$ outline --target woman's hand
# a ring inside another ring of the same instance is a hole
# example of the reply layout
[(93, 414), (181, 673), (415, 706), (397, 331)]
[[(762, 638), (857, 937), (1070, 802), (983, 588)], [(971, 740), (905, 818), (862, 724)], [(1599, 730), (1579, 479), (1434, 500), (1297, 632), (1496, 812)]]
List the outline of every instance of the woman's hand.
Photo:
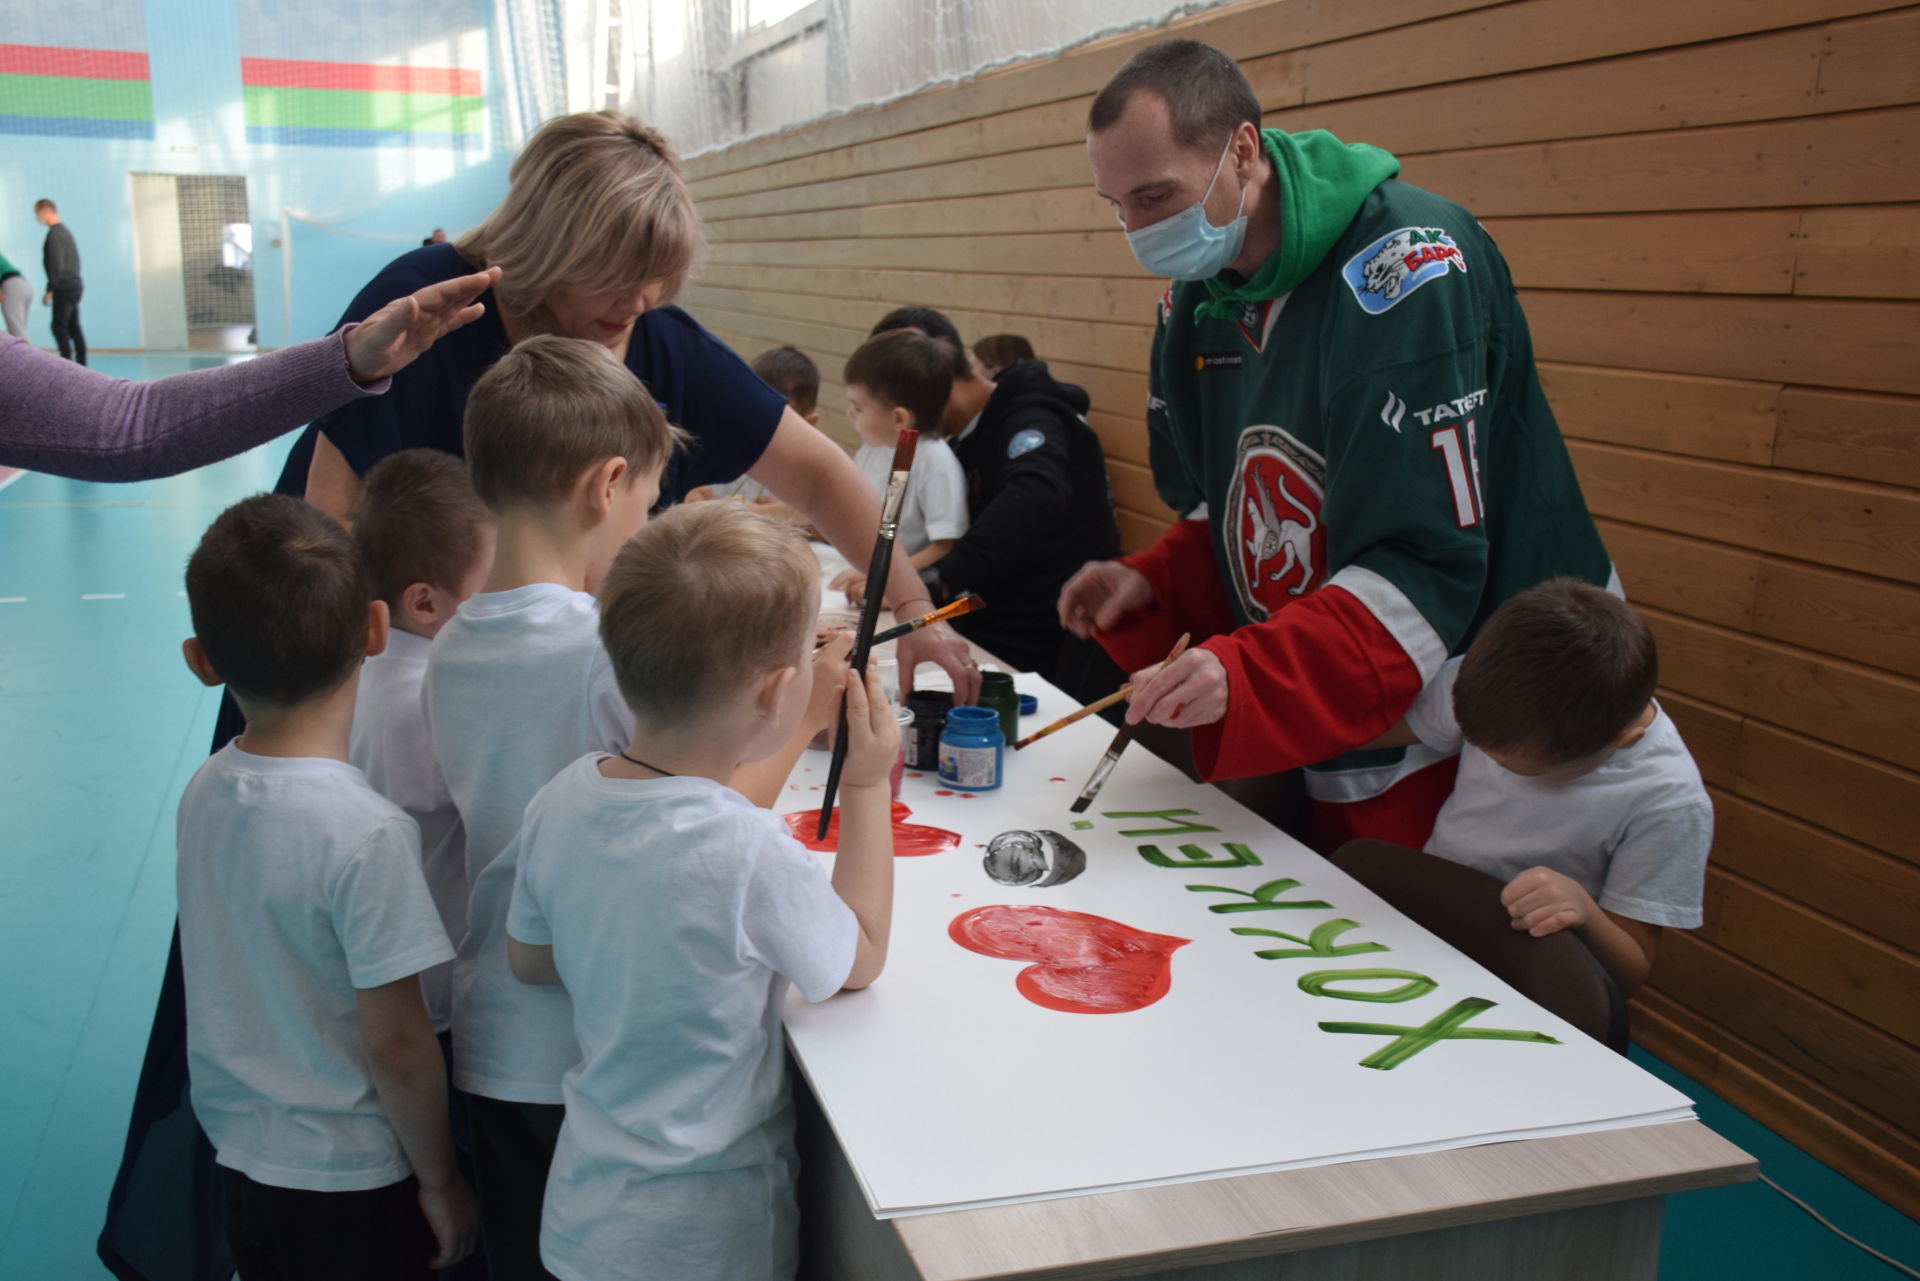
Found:
[(1086, 564), (1064, 584), (1058, 602), (1059, 617), (1062, 627), (1084, 640), (1094, 633), (1112, 630), (1129, 614), (1154, 605), (1153, 590), (1144, 575), (1116, 560)]
[(1227, 712), (1229, 685), (1225, 668), (1217, 656), (1205, 649), (1189, 649), (1170, 664), (1153, 665), (1132, 675), (1133, 689), (1125, 719), (1130, 724), (1146, 721), (1173, 728), (1187, 729), (1221, 720)]
[(432, 346), (441, 337), (480, 317), (486, 308), (476, 300), (501, 277), (500, 268), (492, 268), (427, 287), (388, 303), (346, 333), (345, 342), (350, 375), (364, 385), (392, 376)]
[[(935, 623), (902, 638), (897, 642), (901, 703), (914, 690), (914, 672), (919, 664), (929, 662), (936, 664), (948, 673), (952, 680), (955, 705), (970, 705), (977, 702), (980, 685), (980, 671), (965, 640), (944, 623)], [(902, 623), (932, 610), (931, 602), (924, 599), (894, 607), (895, 616)]]

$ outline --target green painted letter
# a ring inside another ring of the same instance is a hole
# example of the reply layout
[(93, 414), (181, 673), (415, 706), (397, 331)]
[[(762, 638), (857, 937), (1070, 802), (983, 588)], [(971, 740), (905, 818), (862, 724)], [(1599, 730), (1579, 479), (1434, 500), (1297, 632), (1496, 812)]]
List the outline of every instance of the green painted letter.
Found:
[[(1433, 978), (1413, 972), (1397, 969), (1354, 969), (1350, 970), (1320, 970), (1301, 975), (1297, 981), (1299, 988), (1311, 995), (1372, 1002), (1397, 1003), (1419, 998), (1439, 986)], [(1335, 988), (1333, 984), (1340, 981), (1384, 980), (1397, 979), (1405, 980), (1398, 986), (1390, 989), (1375, 991)]]
[(1318, 1024), (1323, 1031), (1393, 1037), (1391, 1042), (1360, 1061), (1360, 1066), (1389, 1071), (1432, 1045), (1447, 1039), (1503, 1040), (1542, 1044), (1561, 1044), (1557, 1039), (1540, 1032), (1491, 1028), (1465, 1028), (1464, 1024), (1478, 1014), (1493, 1007), (1497, 1003), (1481, 998), (1465, 998), (1417, 1028), (1396, 1025), (1365, 1023), (1325, 1022)]
[(1212, 905), (1208, 910), (1218, 913), (1295, 909), (1328, 909), (1332, 905), (1322, 900), (1277, 901), (1279, 896), (1301, 885), (1296, 879), (1282, 878), (1262, 884), (1251, 892), (1234, 888), (1208, 885), (1187, 885), (1190, 892), (1214, 892), (1238, 895), (1247, 898), (1250, 902)]
[(1372, 942), (1339, 944), (1332, 941), (1340, 935), (1357, 927), (1358, 923), (1349, 919), (1337, 918), (1321, 923), (1305, 938), (1274, 930), (1244, 927), (1237, 927), (1230, 931), (1238, 935), (1278, 938), (1302, 945), (1297, 947), (1264, 949), (1254, 954), (1261, 959), (1289, 959), (1306, 957), (1331, 958), (1392, 950), (1384, 945)]
[(1262, 862), (1246, 845), (1235, 842), (1226, 842), (1227, 855), (1223, 857), (1210, 857), (1204, 848), (1195, 844), (1183, 844), (1178, 847), (1181, 858), (1170, 857), (1157, 845), (1140, 845), (1138, 852), (1149, 863), (1162, 868), (1191, 868), (1257, 866)]
[(1119, 834), (1128, 838), (1219, 831), (1217, 827), (1205, 825), (1179, 817), (1186, 815), (1197, 815), (1199, 811), (1189, 808), (1179, 808), (1159, 811), (1102, 811), (1104, 817), (1117, 819), (1140, 818), (1154, 818), (1174, 821), (1174, 826), (1120, 830)]

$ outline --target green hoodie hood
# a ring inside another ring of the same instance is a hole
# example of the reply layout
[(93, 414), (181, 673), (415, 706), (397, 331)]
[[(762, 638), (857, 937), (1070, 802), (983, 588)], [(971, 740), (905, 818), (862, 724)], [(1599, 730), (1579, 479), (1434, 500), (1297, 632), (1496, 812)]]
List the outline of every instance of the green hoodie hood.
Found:
[(1347, 144), (1323, 129), (1290, 134), (1275, 128), (1260, 131), (1279, 183), (1280, 239), (1277, 248), (1250, 279), (1235, 287), (1219, 276), (1203, 282), (1212, 299), (1197, 306), (1194, 318), (1234, 318), (1245, 304), (1280, 297), (1296, 287), (1322, 260), (1345, 231), (1368, 195), (1382, 182), (1397, 175), (1401, 167), (1394, 155), (1366, 143)]

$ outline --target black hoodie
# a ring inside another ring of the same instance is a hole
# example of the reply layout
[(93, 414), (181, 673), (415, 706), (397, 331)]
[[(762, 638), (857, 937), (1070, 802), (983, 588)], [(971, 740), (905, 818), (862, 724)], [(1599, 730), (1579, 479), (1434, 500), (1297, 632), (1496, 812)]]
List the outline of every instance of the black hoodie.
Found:
[(1068, 636), (1058, 624), (1057, 599), (1064, 582), (1088, 561), (1117, 558), (1120, 548), (1111, 492), (1099, 441), (1083, 417), (1091, 402), (1081, 388), (1054, 380), (1043, 361), (1015, 361), (998, 374), (995, 389), (970, 432), (950, 442), (967, 478), (970, 528), (936, 565), (943, 590), (955, 596), (978, 591), (989, 608), (954, 621), (959, 632), (1014, 666), (1051, 677)]

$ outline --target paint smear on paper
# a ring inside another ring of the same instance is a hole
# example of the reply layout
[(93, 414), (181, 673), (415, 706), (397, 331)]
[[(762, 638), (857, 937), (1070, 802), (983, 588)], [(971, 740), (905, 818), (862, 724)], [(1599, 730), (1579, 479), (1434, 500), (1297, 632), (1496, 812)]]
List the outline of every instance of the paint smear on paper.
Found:
[[(961, 839), (958, 833), (938, 828), (906, 823), (912, 811), (906, 804), (896, 801), (890, 805), (895, 857), (916, 857), (940, 854), (957, 847)], [(795, 838), (812, 851), (833, 852), (838, 849), (841, 812), (837, 806), (833, 812), (824, 838), (816, 838), (820, 810), (786, 814), (784, 818)]]
[(1157, 1002), (1170, 989), (1172, 953), (1192, 940), (1146, 932), (1104, 917), (1046, 907), (996, 905), (973, 909), (956, 917), (948, 927), (951, 939), (971, 951), (996, 958), (1032, 962), (1016, 976), (1016, 988), (1028, 1001), (1059, 1012), (1100, 1014), (1132, 1012)]
[(1071, 881), (1086, 869), (1086, 853), (1074, 842), (1053, 830), (1014, 830), (997, 835), (988, 843), (983, 865), (989, 878), (1002, 885), (1047, 887)]

